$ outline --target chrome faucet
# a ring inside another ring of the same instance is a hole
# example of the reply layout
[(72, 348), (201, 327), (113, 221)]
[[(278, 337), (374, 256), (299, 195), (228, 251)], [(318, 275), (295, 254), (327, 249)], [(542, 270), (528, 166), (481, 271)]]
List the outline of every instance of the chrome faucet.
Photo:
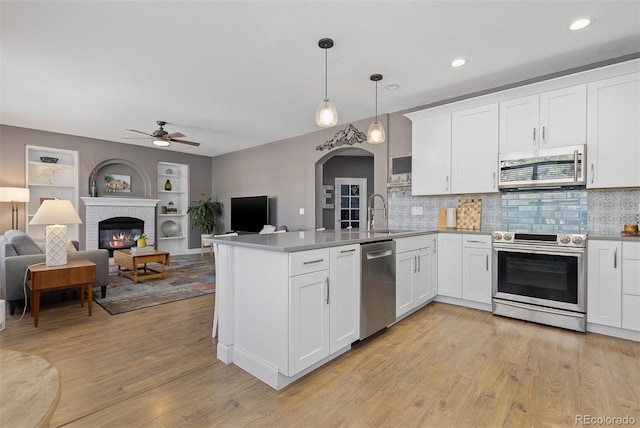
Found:
[(374, 227), (373, 222), (374, 201), (374, 197), (378, 197), (382, 200), (383, 204), (383, 219), (387, 219), (387, 205), (385, 200), (383, 196), (377, 193), (374, 193), (369, 197), (367, 205), (367, 231), (371, 231)]

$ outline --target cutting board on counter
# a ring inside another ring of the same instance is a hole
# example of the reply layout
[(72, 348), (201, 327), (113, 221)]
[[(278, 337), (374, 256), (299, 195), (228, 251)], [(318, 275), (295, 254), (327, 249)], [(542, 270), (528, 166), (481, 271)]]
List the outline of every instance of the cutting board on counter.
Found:
[(480, 229), (481, 222), (482, 200), (480, 199), (459, 199), (457, 209), (457, 220), (456, 227), (457, 229), (476, 230)]

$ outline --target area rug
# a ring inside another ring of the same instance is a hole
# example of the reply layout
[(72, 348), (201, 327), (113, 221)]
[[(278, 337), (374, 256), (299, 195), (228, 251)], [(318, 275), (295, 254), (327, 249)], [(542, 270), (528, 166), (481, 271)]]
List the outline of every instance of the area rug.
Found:
[(213, 261), (211, 255), (201, 260), (200, 255), (171, 256), (170, 264), (167, 268), (166, 278), (150, 279), (135, 283), (126, 277), (117, 275), (117, 265), (110, 266), (109, 284), (107, 288), (106, 296), (103, 300), (99, 287), (94, 288), (93, 300), (112, 315), (128, 312), (190, 298), (206, 295), (215, 292), (215, 275)]

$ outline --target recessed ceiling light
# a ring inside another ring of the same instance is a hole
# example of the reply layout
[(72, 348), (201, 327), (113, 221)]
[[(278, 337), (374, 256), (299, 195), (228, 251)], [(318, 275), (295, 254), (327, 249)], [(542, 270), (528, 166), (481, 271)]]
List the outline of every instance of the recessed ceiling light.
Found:
[(389, 84), (385, 86), (385, 89), (390, 90), (395, 90), (399, 88), (399, 84)]
[(466, 62), (464, 59), (460, 58), (456, 59), (451, 63), (452, 68), (453, 67), (458, 67), (463, 66)]
[(571, 24), (569, 28), (572, 30), (577, 30), (582, 29), (588, 26), (591, 22), (588, 18), (582, 18), (575, 21)]

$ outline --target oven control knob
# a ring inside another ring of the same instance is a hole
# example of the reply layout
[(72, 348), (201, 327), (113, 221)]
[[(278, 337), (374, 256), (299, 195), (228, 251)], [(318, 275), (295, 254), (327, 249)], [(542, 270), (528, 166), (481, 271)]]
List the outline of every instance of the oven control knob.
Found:
[(580, 236), (574, 236), (572, 240), (575, 245), (579, 245), (583, 242), (583, 238)]
[(501, 240), (502, 238), (502, 233), (498, 232), (494, 233), (494, 239), (497, 240)]
[(504, 236), (503, 235), (505, 241), (510, 241), (512, 238), (512, 234), (510, 233), (505, 233)]
[(560, 239), (560, 242), (563, 244), (568, 244), (572, 241), (571, 240), (570, 236), (566, 235)]

